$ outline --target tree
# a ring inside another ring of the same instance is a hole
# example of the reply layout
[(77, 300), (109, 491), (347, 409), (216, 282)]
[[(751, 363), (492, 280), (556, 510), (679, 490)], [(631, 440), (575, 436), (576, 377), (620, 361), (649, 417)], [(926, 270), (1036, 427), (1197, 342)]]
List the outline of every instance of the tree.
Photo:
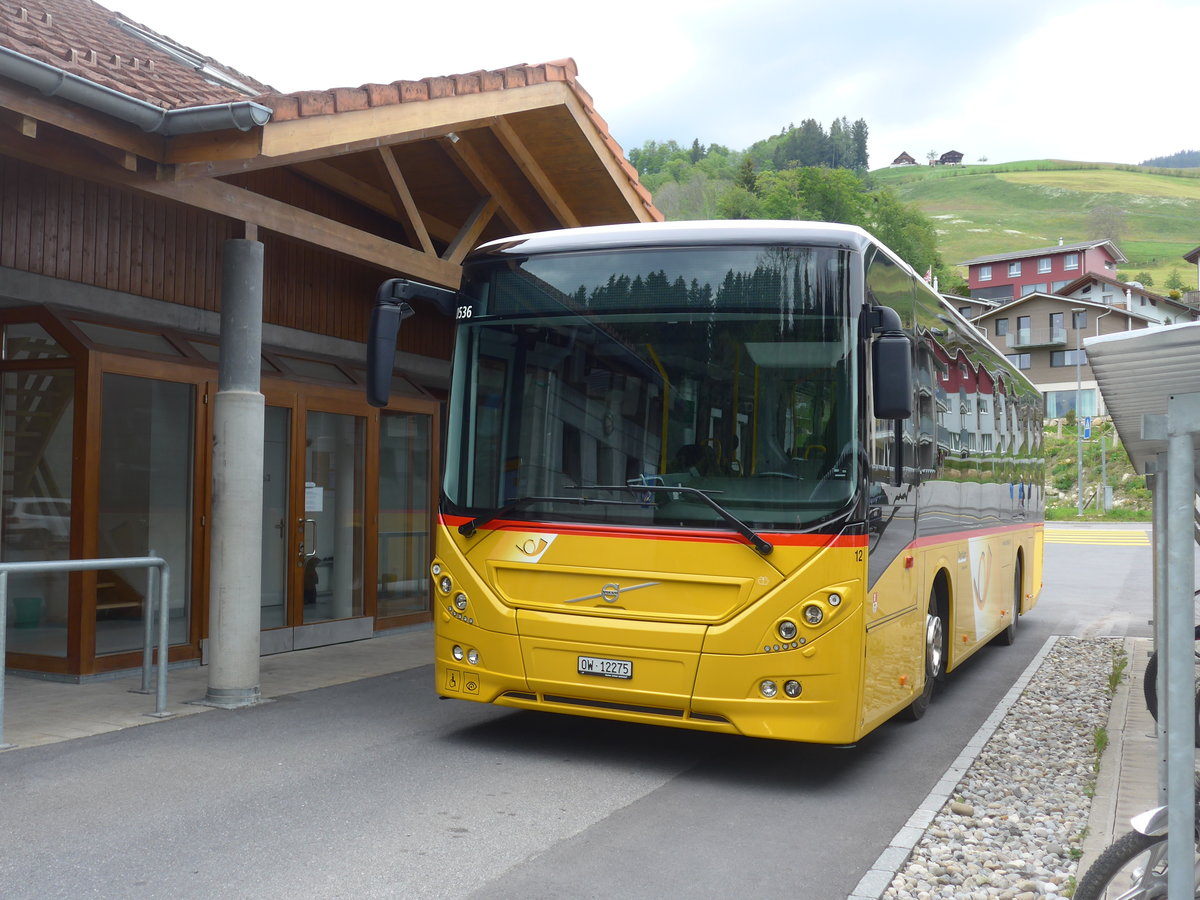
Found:
[(869, 221), (866, 228), (877, 238), (894, 251), (918, 272), (923, 275), (927, 270), (942, 271), (943, 263), (937, 249), (937, 237), (933, 222), (913, 205), (902, 202), (889, 188), (874, 193), (871, 197)]
[(1179, 271), (1178, 267), (1172, 267), (1171, 271), (1165, 280), (1164, 285), (1168, 290), (1181, 291), (1185, 288), (1185, 284)]
[(1117, 242), (1124, 235), (1126, 227), (1126, 213), (1123, 208), (1110, 204), (1101, 204), (1092, 208), (1088, 214), (1088, 227), (1091, 238), (1101, 238)]
[(865, 173), (868, 169), (869, 162), (868, 143), (868, 126), (864, 119), (861, 118), (855, 121), (851, 129), (854, 158), (852, 168), (861, 173)]
[(1136, 274), (1135, 280), (1147, 288), (1154, 286), (1154, 281), (1150, 272), (1146, 271), (1142, 271)]
[(706, 151), (697, 138), (693, 142), (692, 146), (689, 152), (689, 158), (692, 164), (698, 163), (698, 162), (705, 157)]
[(732, 185), (719, 195), (717, 202), (717, 214), (719, 218), (728, 219), (754, 219), (762, 217), (762, 204), (757, 196), (739, 185)]
[(843, 116), (839, 119), (834, 119), (831, 123), (829, 135), (830, 157), (829, 164), (836, 168), (857, 168), (853, 129), (847, 118)]
[(734, 180), (736, 185), (750, 192), (757, 192), (757, 178), (753, 159), (748, 155), (746, 155), (739, 166)]

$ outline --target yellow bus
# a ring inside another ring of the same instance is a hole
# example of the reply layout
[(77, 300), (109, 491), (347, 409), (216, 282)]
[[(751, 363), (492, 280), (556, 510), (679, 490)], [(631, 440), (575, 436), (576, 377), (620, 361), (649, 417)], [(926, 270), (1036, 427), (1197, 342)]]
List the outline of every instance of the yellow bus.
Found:
[(442, 696), (512, 707), (794, 741), (849, 744), (900, 712), (919, 719), (941, 678), (990, 641), (1009, 644), (1040, 591), (1042, 564), (1042, 398), (1021, 372), (890, 250), (859, 228), (826, 223), (722, 221), (588, 227), (519, 236), (482, 245), (467, 259), (458, 293), (396, 279), (382, 285), (372, 321), (371, 401), (386, 402), (397, 328), (419, 299), (433, 300), (456, 320), (442, 494), (434, 560), (436, 690)]

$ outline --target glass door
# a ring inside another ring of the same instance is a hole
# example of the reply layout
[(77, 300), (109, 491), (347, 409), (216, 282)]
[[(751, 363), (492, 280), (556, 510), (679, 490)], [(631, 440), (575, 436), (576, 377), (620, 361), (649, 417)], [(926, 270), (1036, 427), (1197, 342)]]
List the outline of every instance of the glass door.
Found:
[(303, 513), (295, 522), (298, 535), (297, 564), (303, 567), (303, 591), (302, 620), (303, 624), (363, 616), (364, 507), (365, 487), (365, 417), (309, 409), (305, 418)]

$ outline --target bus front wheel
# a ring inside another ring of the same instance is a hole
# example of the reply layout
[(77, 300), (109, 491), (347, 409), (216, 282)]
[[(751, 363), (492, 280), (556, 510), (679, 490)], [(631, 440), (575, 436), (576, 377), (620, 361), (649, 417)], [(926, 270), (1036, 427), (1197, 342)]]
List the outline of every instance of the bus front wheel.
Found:
[(921, 718), (927, 709), (932, 698), (935, 682), (941, 679), (944, 673), (945, 657), (945, 634), (942, 618), (938, 615), (937, 597), (935, 592), (930, 597), (924, 632), (925, 654), (925, 677), (923, 689), (906, 710), (907, 717), (914, 721)]

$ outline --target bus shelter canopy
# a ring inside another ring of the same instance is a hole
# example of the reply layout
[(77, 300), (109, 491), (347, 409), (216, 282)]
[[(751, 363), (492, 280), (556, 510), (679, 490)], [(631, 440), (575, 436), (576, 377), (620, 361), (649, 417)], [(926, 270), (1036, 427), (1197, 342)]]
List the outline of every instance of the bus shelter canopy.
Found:
[(1119, 436), (1136, 470), (1142, 474), (1153, 473), (1158, 454), (1166, 452), (1167, 439), (1157, 436), (1143, 437), (1143, 417), (1149, 415), (1166, 416), (1170, 397), (1200, 392), (1200, 368), (1197, 364), (1197, 355), (1200, 350), (1200, 322), (1093, 337), (1084, 341), (1087, 357)]

